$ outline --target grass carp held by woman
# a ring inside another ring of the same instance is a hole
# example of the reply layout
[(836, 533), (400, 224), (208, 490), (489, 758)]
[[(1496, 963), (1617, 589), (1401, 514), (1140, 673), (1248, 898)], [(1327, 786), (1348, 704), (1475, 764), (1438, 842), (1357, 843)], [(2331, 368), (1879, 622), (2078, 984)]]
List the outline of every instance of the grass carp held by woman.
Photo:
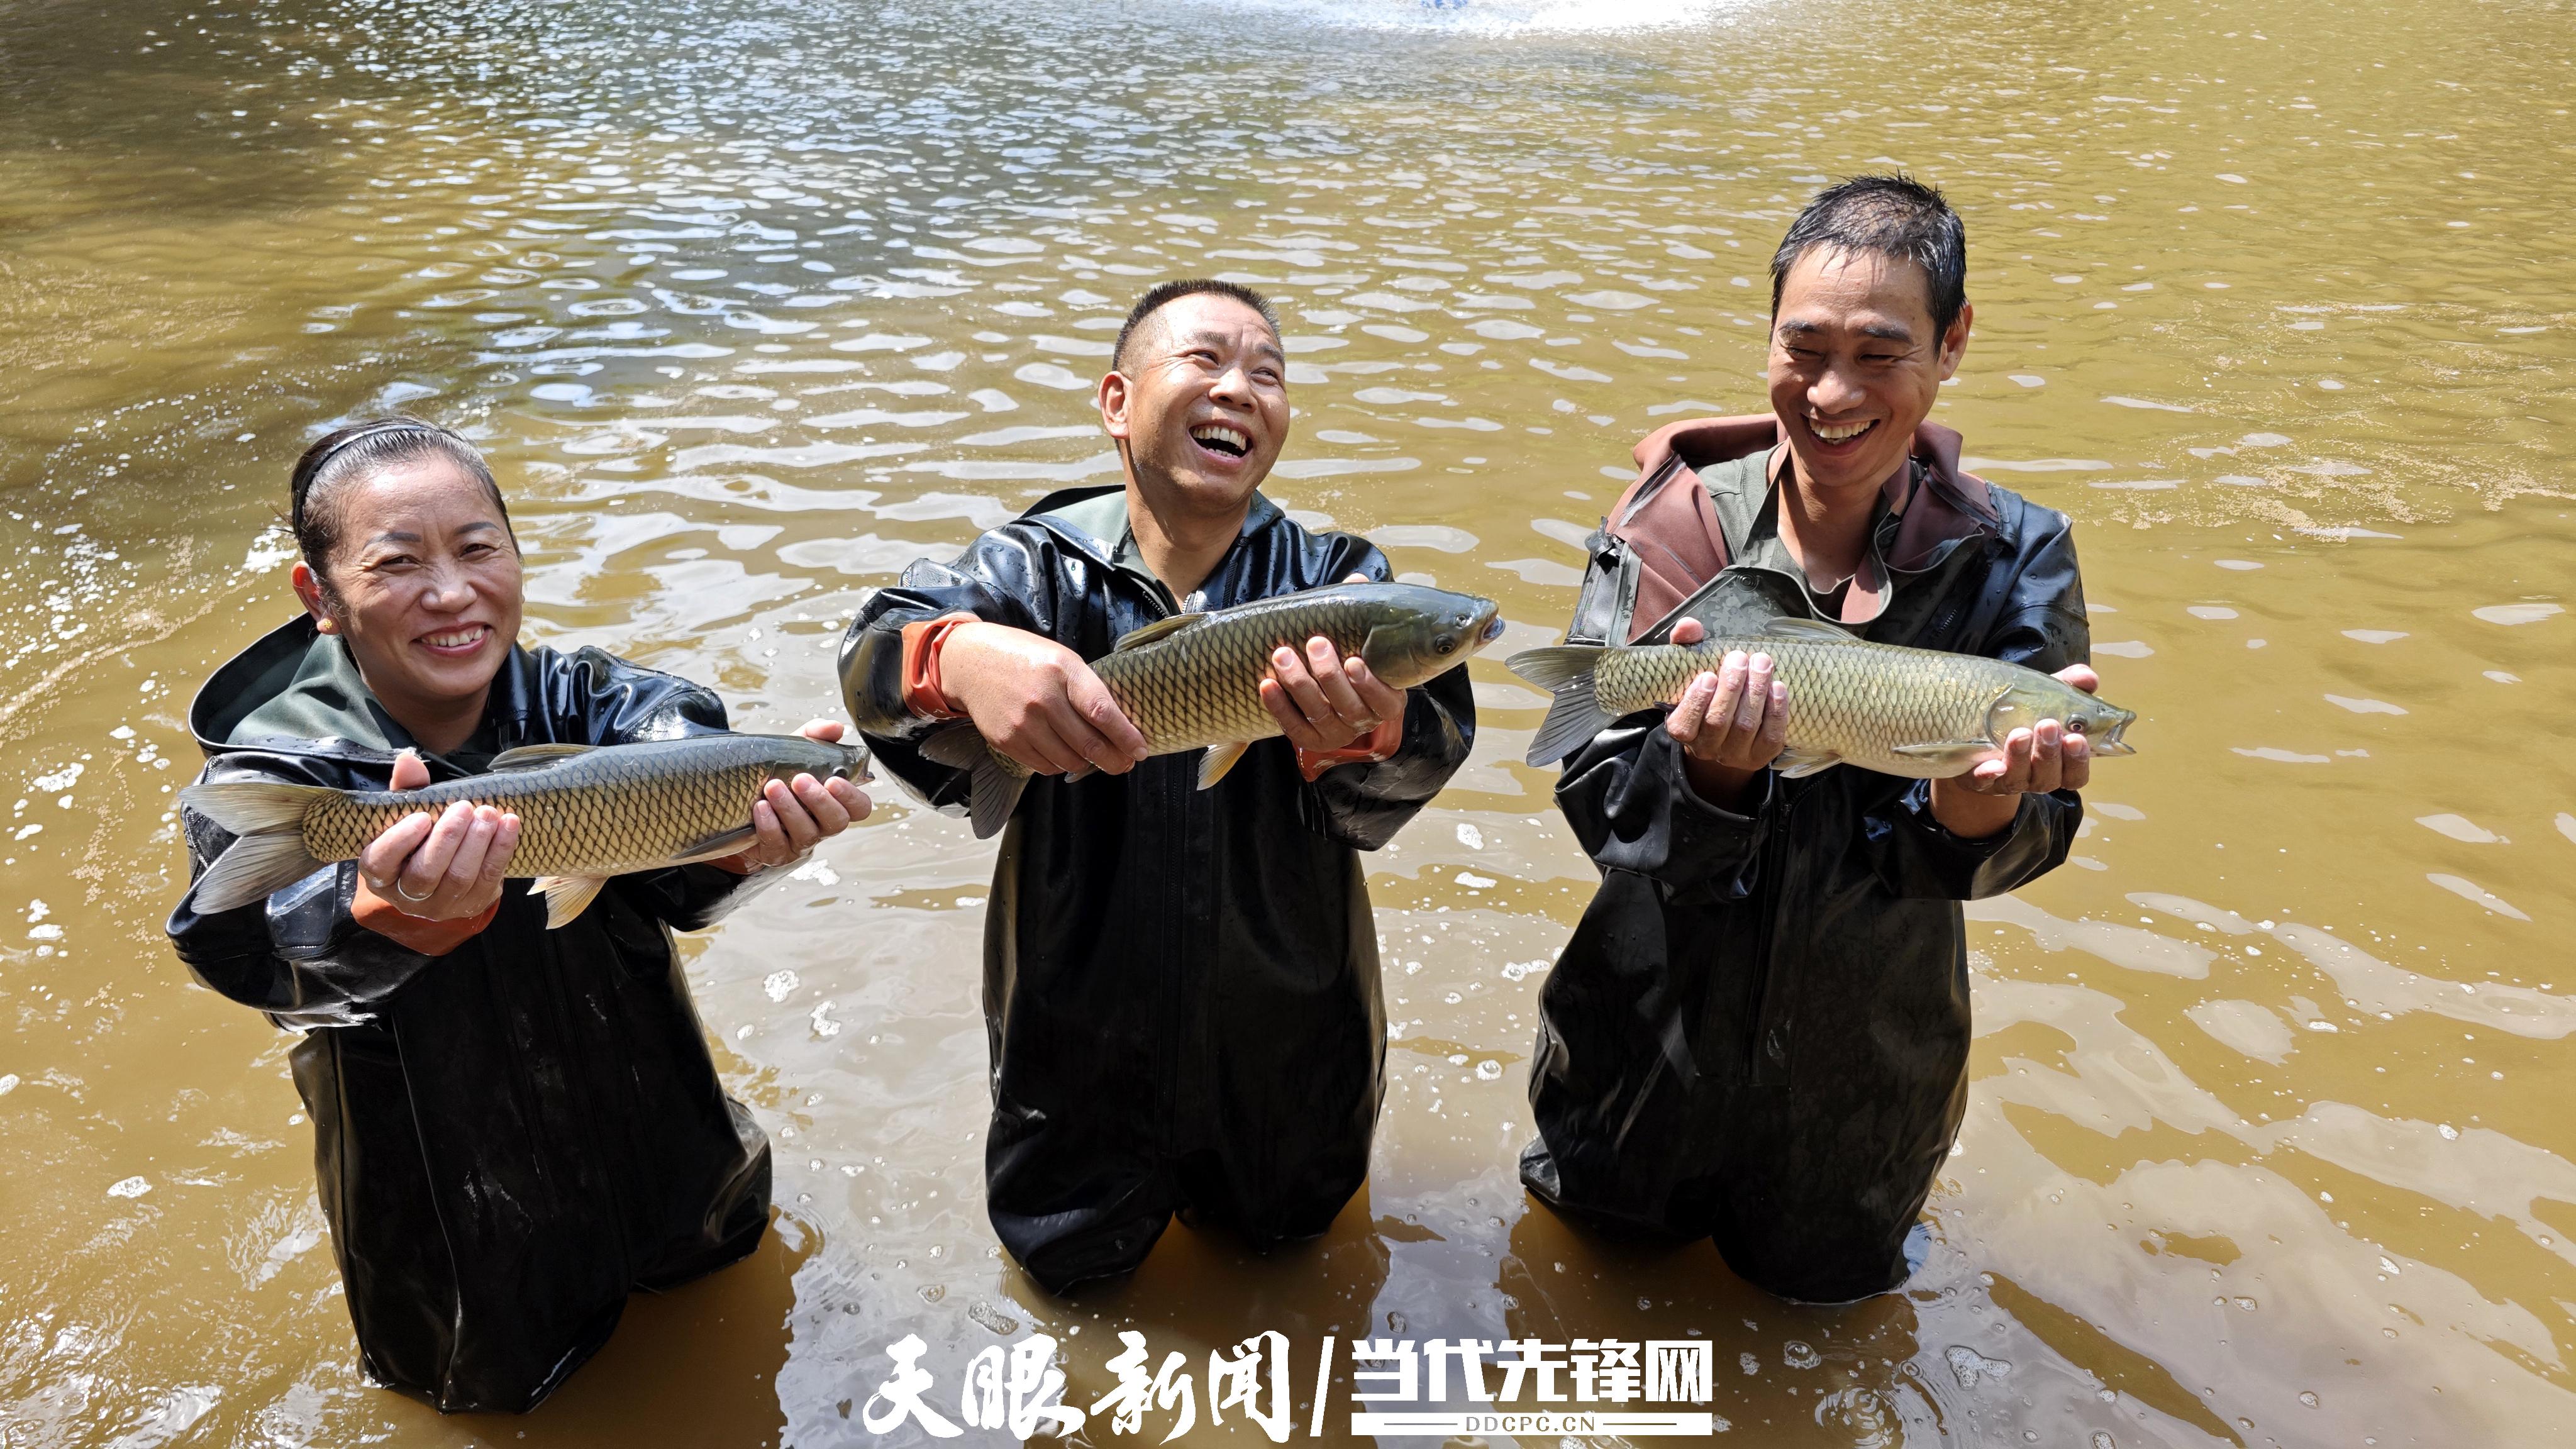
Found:
[[(1260, 700), (1259, 685), (1271, 676), (1273, 651), (1323, 636), (1346, 657), (1361, 657), (1381, 682), (1408, 690), (1461, 665), (1500, 635), (1505, 625), (1493, 600), (1416, 584), (1346, 583), (1284, 595), (1214, 612), (1176, 614), (1121, 637), (1110, 654), (1091, 662), (1096, 674), (1157, 756), (1204, 749), (1198, 785), (1209, 789), (1231, 769), (1252, 742), (1281, 735), (1281, 727)], [(1006, 824), (1031, 772), (985, 744), (971, 724), (960, 724), (924, 740), (923, 752), (936, 761), (973, 771), (971, 817), (976, 836), (989, 838)]]
[(1823, 621), (1790, 617), (1774, 620), (1757, 636), (1711, 637), (1693, 645), (1596, 646), (1564, 645), (1522, 651), (1505, 661), (1509, 669), (1555, 696), (1527, 757), (1534, 766), (1561, 761), (1625, 714), (1678, 702), (1694, 677), (1713, 670), (1729, 651), (1769, 653), (1786, 688), (1786, 746), (1775, 767), (1792, 779), (1845, 763), (1891, 775), (1924, 779), (1956, 777), (1999, 748), (2012, 731), (2052, 718), (2086, 739), (2095, 757), (2134, 754), (2121, 733), (2137, 717), (2045, 673), (1983, 657), (1868, 642)]
[(712, 734), (687, 738), (605, 746), (539, 743), (507, 751), (492, 760), (490, 771), (409, 791), (353, 791), (259, 780), (215, 781), (189, 786), (180, 803), (237, 835), (196, 888), (198, 910), (211, 914), (244, 906), (335, 862), (355, 859), (383, 832), (413, 813), (436, 813), (459, 801), (515, 813), (522, 826), (510, 863), (510, 878), (533, 878), (547, 902), (549, 929), (578, 917), (610, 877), (716, 859), (740, 852), (756, 838), (752, 809), (768, 784), (800, 775), (868, 781), (866, 750), (795, 735)]

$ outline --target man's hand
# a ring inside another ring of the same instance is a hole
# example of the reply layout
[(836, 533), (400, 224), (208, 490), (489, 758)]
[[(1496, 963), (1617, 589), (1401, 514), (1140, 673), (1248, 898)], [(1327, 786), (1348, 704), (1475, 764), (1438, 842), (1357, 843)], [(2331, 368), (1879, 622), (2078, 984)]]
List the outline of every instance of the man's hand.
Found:
[[(2090, 746), (2084, 734), (2065, 731), (2060, 721), (2043, 719), (2034, 726), (2012, 730), (2000, 750), (1987, 756), (1963, 775), (1932, 781), (1930, 804), (1935, 818), (1954, 834), (1971, 839), (1988, 837), (2011, 825), (2023, 794), (2083, 789), (2089, 782)], [(2099, 677), (2091, 667), (2080, 664), (2058, 671), (2055, 677), (2087, 693), (2098, 692)]]
[[(425, 810), (405, 817), (383, 832), (359, 857), (359, 871), (369, 890), (405, 915), (424, 920), (456, 920), (477, 917), (497, 902), (520, 828), (519, 817), (490, 807), (457, 802), (435, 815)], [(389, 783), (393, 791), (418, 790), (432, 783), (429, 771), (417, 754), (406, 749), (397, 759)]]
[[(1766, 654), (1729, 651), (1714, 671), (1704, 671), (1694, 678), (1665, 720), (1665, 730), (1682, 748), (1685, 771), (1694, 790), (1710, 803), (1732, 810), (1740, 801), (1754, 776), (1768, 768), (1785, 747), (1786, 685), (1773, 678), (1774, 661)], [(1675, 625), (1670, 641), (1687, 647), (1706, 638), (1701, 621), (1687, 617)]]
[(1147, 743), (1090, 667), (1072, 650), (1030, 632), (992, 623), (967, 623), (949, 633), (940, 651), (941, 690), (954, 705), (963, 708), (986, 742), (1036, 774), (1076, 774), (1092, 770), (1122, 775), (1148, 756)]
[[(810, 851), (818, 841), (844, 832), (853, 822), (866, 818), (872, 809), (870, 799), (855, 783), (838, 777), (819, 782), (810, 774), (798, 774), (792, 782), (770, 781), (752, 808), (752, 822), (758, 834), (754, 845), (718, 864), (743, 872), (792, 864)], [(815, 719), (799, 730), (807, 738), (828, 743), (839, 741), (845, 728), (837, 722)]]
[(1308, 639), (1303, 657), (1286, 646), (1273, 651), (1273, 676), (1258, 685), (1261, 701), (1280, 724), (1283, 733), (1298, 749), (1313, 752), (1339, 750), (1374, 733), (1384, 722), (1402, 718), (1406, 707), (1405, 693), (1379, 680), (1360, 656), (1343, 657), (1331, 640), (1318, 636)]

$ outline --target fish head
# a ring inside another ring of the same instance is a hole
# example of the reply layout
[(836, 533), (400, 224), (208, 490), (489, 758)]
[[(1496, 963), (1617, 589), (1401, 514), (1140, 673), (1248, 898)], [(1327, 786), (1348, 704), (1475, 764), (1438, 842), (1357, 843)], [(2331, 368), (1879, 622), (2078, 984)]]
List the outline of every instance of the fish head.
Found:
[(1399, 689), (1420, 685), (1460, 664), (1500, 637), (1505, 627), (1495, 600), (1417, 584), (1370, 585), (1370, 630), (1361, 652), (1371, 669), (1382, 681)]
[(782, 782), (792, 782), (797, 775), (810, 775), (818, 780), (843, 779), (862, 785), (874, 779), (870, 766), (871, 753), (863, 743), (823, 741), (799, 735), (774, 737), (780, 747), (769, 763), (769, 775)]
[(2006, 689), (1991, 710), (1988, 723), (1989, 738), (1999, 743), (2014, 729), (2032, 727), (2045, 718), (2058, 720), (2067, 732), (2084, 735), (2094, 757), (2128, 756), (2137, 751), (2121, 737), (2137, 715), (2054, 678), (2039, 676)]

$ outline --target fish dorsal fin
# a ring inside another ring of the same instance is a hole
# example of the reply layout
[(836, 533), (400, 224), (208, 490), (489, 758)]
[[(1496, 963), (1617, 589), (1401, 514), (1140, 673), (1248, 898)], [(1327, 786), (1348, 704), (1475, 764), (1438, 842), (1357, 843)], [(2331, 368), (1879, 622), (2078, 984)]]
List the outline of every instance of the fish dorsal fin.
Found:
[(1766, 636), (1823, 643), (1854, 644), (1866, 642), (1831, 623), (1817, 619), (1783, 615), (1766, 623), (1761, 633)]
[(1149, 644), (1204, 621), (1209, 615), (1201, 612), (1180, 614), (1156, 621), (1121, 636), (1113, 647), (1113, 652), (1125, 651)]
[(597, 746), (575, 743), (541, 743), (517, 747), (497, 755), (486, 768), (489, 773), (506, 773), (548, 768), (577, 756), (591, 752)]

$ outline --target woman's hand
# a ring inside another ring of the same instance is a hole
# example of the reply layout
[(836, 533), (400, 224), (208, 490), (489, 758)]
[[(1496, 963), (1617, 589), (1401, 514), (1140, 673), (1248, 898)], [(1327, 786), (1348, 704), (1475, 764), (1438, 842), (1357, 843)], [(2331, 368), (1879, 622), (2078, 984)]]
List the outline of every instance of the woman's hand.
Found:
[[(753, 846), (716, 864), (743, 872), (793, 864), (823, 839), (836, 835), (871, 813), (871, 799), (851, 781), (837, 777), (823, 782), (808, 774), (800, 774), (791, 782), (770, 781), (752, 808), (752, 821), (758, 836)], [(802, 726), (801, 735), (825, 743), (838, 742), (845, 730), (838, 722), (817, 720)]]
[[(1694, 790), (1710, 803), (1729, 809), (1736, 808), (1753, 777), (1769, 767), (1785, 747), (1786, 685), (1773, 678), (1774, 662), (1768, 654), (1729, 651), (1714, 669), (1695, 676), (1665, 720), (1665, 731), (1681, 746), (1685, 771)], [(1677, 622), (1670, 639), (1675, 645), (1694, 645), (1705, 637), (1705, 627), (1694, 617)]]
[[(407, 816), (383, 832), (359, 857), (359, 873), (371, 892), (403, 914), (420, 920), (467, 920), (482, 915), (499, 899), (508, 863), (521, 830), (518, 816), (492, 808), (459, 801), (436, 815), (426, 811)], [(428, 769), (417, 754), (406, 749), (396, 760), (389, 786), (394, 791), (418, 790), (432, 783)]]

